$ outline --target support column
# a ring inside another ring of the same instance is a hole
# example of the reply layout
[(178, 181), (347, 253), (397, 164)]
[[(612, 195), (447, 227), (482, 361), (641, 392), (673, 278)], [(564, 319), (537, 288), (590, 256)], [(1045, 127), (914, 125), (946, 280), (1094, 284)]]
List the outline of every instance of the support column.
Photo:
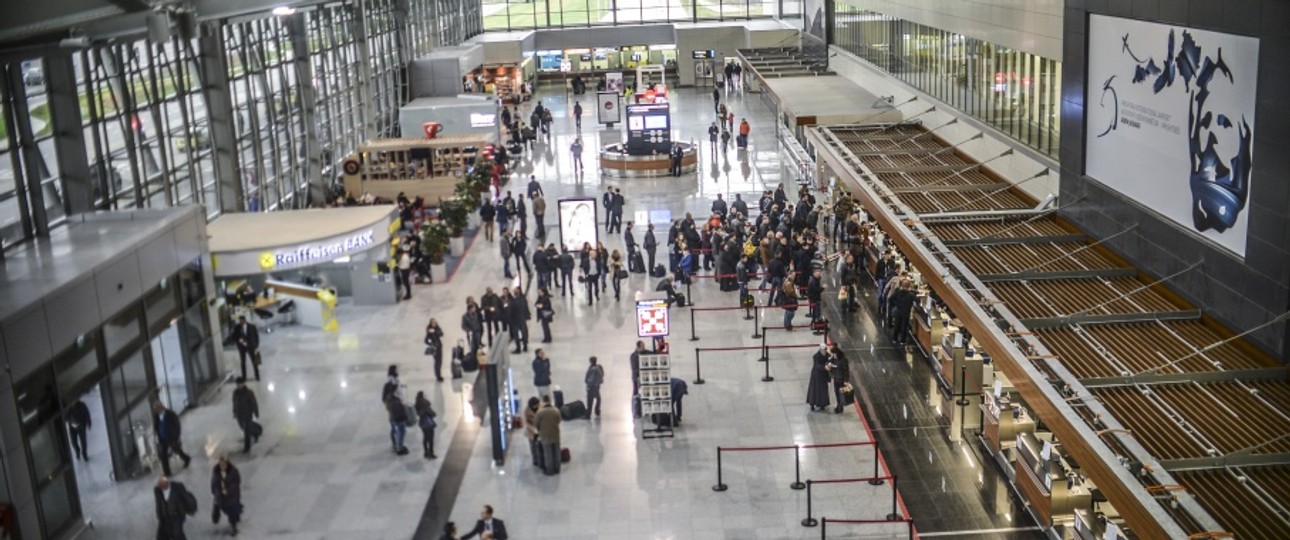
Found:
[(368, 34), (366, 24), (366, 2), (356, 2), (354, 6), (353, 25), (353, 32), (359, 56), (357, 64), (358, 70), (359, 84), (354, 86), (358, 93), (358, 100), (357, 107), (361, 112), (360, 117), (362, 124), (360, 128), (360, 140), (368, 140), (374, 138), (376, 110), (373, 101), (374, 92), (372, 86), (375, 82), (373, 77), (371, 49), (368, 39)]
[(322, 176), (320, 155), (321, 147), (319, 142), (316, 109), (316, 95), (313, 83), (314, 77), (310, 47), (304, 12), (297, 12), (286, 19), (286, 25), (289, 32), (294, 54), (293, 66), (297, 83), (297, 95), (299, 106), (299, 118), (304, 133), (303, 166), (308, 185), (304, 207), (325, 203), (330, 186), (325, 184)]
[(223, 41), (217, 25), (202, 23), (198, 45), (198, 52), (201, 93), (205, 100), (212, 147), (213, 170), (216, 177), (218, 204), (222, 213), (242, 212), (246, 208), (244, 188), (239, 170), (236, 132), (227, 62), (223, 50)]
[(44, 64), (48, 105), (50, 111), (53, 137), (64, 195), (63, 205), (67, 216), (94, 211), (94, 187), (90, 178), (89, 159), (87, 154), (74, 65), (69, 55), (45, 57)]
[(16, 187), (20, 198), (24, 198), (28, 201), (32, 232), (36, 238), (47, 238), (49, 234), (49, 223), (43, 191), (42, 180), (50, 176), (50, 172), (35, 141), (29, 114), (28, 99), (21, 71), (17, 64), (10, 64), (5, 75), (5, 82), (14, 108), (12, 117), (14, 121), (12, 128), (16, 133), (17, 151), (21, 153), (24, 164), (21, 171), (15, 170)]

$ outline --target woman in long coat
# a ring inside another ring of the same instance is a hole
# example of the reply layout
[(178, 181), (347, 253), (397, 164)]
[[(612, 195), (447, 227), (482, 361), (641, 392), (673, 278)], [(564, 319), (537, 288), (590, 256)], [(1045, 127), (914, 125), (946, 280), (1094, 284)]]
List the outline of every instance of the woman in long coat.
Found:
[(814, 355), (812, 369), (810, 375), (806, 402), (810, 405), (812, 411), (825, 410), (830, 404), (830, 395), (832, 391), (828, 366), (830, 358), (822, 345)]
[(234, 537), (238, 535), (238, 525), (243, 509), (240, 499), (240, 473), (229, 461), (227, 455), (223, 455), (214, 467), (211, 482), (211, 489), (213, 497), (212, 520), (217, 523), (221, 513), (227, 516), (232, 528), (231, 532)]

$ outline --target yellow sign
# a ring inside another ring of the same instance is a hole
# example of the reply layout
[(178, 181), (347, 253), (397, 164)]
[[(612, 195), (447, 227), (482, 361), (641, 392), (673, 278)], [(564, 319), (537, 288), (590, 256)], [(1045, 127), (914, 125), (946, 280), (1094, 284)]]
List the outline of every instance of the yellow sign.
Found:
[(402, 228), (401, 218), (396, 218), (389, 224), (388, 232), (393, 235)]
[(276, 255), (272, 252), (263, 252), (260, 256), (260, 265), (262, 269), (268, 270), (276, 267)]

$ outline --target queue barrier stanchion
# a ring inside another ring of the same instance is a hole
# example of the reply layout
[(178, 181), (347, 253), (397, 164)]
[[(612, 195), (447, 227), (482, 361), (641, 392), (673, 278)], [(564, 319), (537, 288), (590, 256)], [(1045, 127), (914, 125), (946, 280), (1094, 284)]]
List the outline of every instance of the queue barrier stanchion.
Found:
[(712, 488), (713, 491), (720, 492), (726, 491), (728, 487), (722, 480), (722, 447), (718, 446), (717, 449), (717, 483)]
[(800, 453), (801, 447), (796, 445), (795, 445), (794, 449), (795, 461), (795, 481), (790, 486), (791, 489), (800, 490), (808, 486), (801, 481)]
[(888, 524), (895, 522), (902, 522), (906, 524), (907, 528), (907, 535), (908, 540), (915, 540), (917, 537), (913, 520), (908, 518), (893, 520), (861, 519), (846, 519), (828, 518), (822, 516), (819, 521), (821, 533), (820, 539), (825, 540), (827, 533), (827, 523), (865, 525)]
[[(805, 527), (815, 527), (819, 522), (813, 518), (812, 512), (813, 506), (813, 493), (812, 486), (816, 484), (831, 484), (854, 483), (869, 481), (874, 480), (871, 478), (848, 478), (844, 479), (838, 479), (816, 480), (810, 479), (806, 480), (807, 494), (807, 517), (800, 522)], [(868, 520), (868, 522), (879, 523), (902, 520), (904, 518), (899, 513), (896, 506), (896, 493), (895, 475), (885, 477), (892, 479), (893, 505), (893, 513), (886, 515), (886, 520)], [(854, 522), (865, 522), (866, 520), (855, 520)]]
[(822, 516), (820, 524), (820, 540), (826, 540), (827, 534), (827, 525), (828, 519)]
[(701, 375), (701, 364), (700, 357), (701, 349), (697, 347), (695, 349), (696, 371), (696, 378), (693, 382), (697, 385), (701, 385), (705, 383), (705, 381)]
[(898, 507), (898, 485), (896, 476), (893, 472), (890, 477), (891, 478), (892, 498), (892, 512), (886, 516), (888, 521), (896, 521), (904, 518), (900, 513)]
[[(800, 452), (804, 449), (816, 449), (875, 445), (870, 441), (857, 441), (853, 442), (816, 444), (808, 445), (789, 445), (758, 447), (717, 447), (717, 483), (712, 487), (713, 491), (725, 491), (729, 488), (723, 481), (723, 468), (722, 453), (727, 452), (748, 452), (786, 450), (790, 449), (794, 450), (795, 480), (789, 487), (795, 490), (808, 489), (811, 480), (801, 481)], [(816, 481), (820, 482), (839, 482), (837, 481)]]
[(693, 308), (689, 312), (690, 320), (690, 324), (692, 336), (691, 335), (690, 341), (698, 341), (699, 339), (696, 333), (695, 316), (695, 312)]

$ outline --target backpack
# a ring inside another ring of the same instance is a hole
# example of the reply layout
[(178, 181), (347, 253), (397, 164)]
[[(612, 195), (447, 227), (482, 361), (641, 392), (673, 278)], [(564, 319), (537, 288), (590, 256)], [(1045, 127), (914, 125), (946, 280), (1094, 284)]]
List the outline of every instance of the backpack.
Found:
[(196, 514), (198, 511), (198, 504), (194, 495), (183, 486), (183, 484), (175, 484), (179, 489), (184, 509), (187, 515), (191, 516)]

